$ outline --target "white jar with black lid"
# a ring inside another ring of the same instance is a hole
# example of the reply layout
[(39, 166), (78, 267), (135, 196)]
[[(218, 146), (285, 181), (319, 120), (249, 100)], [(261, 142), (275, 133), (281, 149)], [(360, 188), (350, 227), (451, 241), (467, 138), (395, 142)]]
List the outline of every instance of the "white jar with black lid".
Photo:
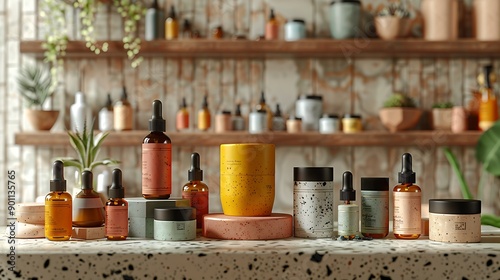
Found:
[(196, 209), (192, 207), (180, 207), (176, 208), (154, 208), (154, 240), (171, 240), (175, 241), (192, 240), (196, 238)]
[(296, 116), (302, 119), (302, 131), (318, 131), (319, 125), (319, 120), (323, 114), (322, 110), (323, 105), (323, 101), (322, 96), (316, 95), (303, 95), (296, 101), (296, 105), (295, 112)]
[(332, 134), (340, 131), (340, 123), (338, 115), (332, 114), (324, 114), (322, 118), (319, 121), (319, 132), (322, 134)]

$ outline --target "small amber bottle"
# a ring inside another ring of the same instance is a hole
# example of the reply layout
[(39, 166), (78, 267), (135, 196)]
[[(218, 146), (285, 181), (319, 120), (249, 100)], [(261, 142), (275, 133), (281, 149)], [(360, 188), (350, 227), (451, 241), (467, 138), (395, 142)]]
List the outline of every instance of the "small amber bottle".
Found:
[(402, 154), (402, 170), (398, 174), (398, 180), (400, 184), (395, 186), (393, 189), (393, 232), (395, 237), (399, 239), (416, 239), (420, 237), (421, 233), (421, 188), (414, 184), (416, 181), (416, 175), (412, 168), (412, 156), (408, 153)]
[(105, 220), (104, 206), (100, 197), (98, 193), (93, 190), (93, 177), (92, 172), (88, 170), (84, 170), (82, 173), (81, 182), (81, 190), (76, 196), (73, 203), (73, 226), (78, 227), (99, 227), (104, 224)]
[(72, 234), (72, 197), (66, 190), (66, 181), (64, 178), (63, 162), (58, 160), (53, 163), (53, 178), (50, 182), (50, 193), (45, 198), (45, 236), (48, 240), (55, 241), (62, 241), (69, 240)]
[(208, 108), (208, 98), (205, 94), (203, 101), (202, 106), (198, 113), (198, 129), (202, 131), (207, 131), (211, 126), (211, 116), (210, 112)]
[(127, 92), (125, 87), (123, 87), (122, 95), (120, 100), (116, 102), (113, 109), (114, 121), (114, 129), (117, 131), (124, 131), (133, 129), (133, 110), (131, 105), (128, 99)]
[(198, 153), (193, 153), (191, 156), (191, 167), (188, 171), (188, 178), (189, 182), (184, 185), (182, 191), (182, 198), (190, 201), (191, 207), (194, 207), (196, 210), (196, 219), (197, 229), (203, 229), (203, 215), (208, 214), (209, 210), (209, 190), (207, 185), (202, 182), (203, 178), (203, 172), (200, 168), (200, 157)]
[(259, 103), (256, 107), (257, 112), (258, 111), (261, 110), (265, 110), (266, 111), (266, 115), (267, 123), (268, 130), (273, 130), (273, 113), (271, 109), (266, 103), (264, 92), (262, 90)]
[(212, 37), (215, 39), (222, 39), (224, 36), (224, 32), (222, 26), (218, 26), (214, 28), (212, 32)]
[(180, 131), (189, 129), (189, 112), (187, 108), (186, 100), (183, 96), (182, 101), (182, 102), (176, 116), (176, 127), (177, 131)]
[(268, 40), (274, 40), (278, 39), (279, 26), (277, 21), (275, 17), (274, 11), (275, 10), (271, 9), (269, 19), (267, 23), (266, 24), (265, 35), (265, 39)]
[(170, 9), (169, 14), (165, 22), (165, 38), (166, 40), (170, 40), (177, 39), (178, 37), (179, 30), (178, 21), (176, 17), (176, 13), (173, 4)]
[(165, 199), (169, 198), (171, 194), (172, 174), (172, 170), (171, 139), (164, 133), (166, 130), (166, 123), (162, 116), (162, 103), (158, 100), (153, 100), (153, 112), (152, 117), (149, 121), (149, 125), (150, 133), (144, 138), (142, 146), (142, 194), (145, 199)]
[(188, 39), (193, 38), (193, 32), (191, 24), (189, 20), (188, 19), (184, 19), (182, 29), (182, 38), (184, 39)]
[(498, 119), (498, 103), (497, 98), (493, 91), (492, 86), (496, 81), (496, 77), (492, 71), (494, 66), (489, 65), (484, 67), (482, 75), (479, 76), (478, 79), (480, 85), (481, 99), (479, 107), (479, 121), (478, 125), (481, 130), (484, 131), (490, 128)]
[(128, 235), (128, 202), (124, 198), (124, 188), (122, 184), (122, 173), (120, 169), (114, 169), (112, 175), (112, 184), (109, 190), (109, 199), (106, 203), (106, 222), (105, 226), (106, 238), (109, 240), (125, 240)]

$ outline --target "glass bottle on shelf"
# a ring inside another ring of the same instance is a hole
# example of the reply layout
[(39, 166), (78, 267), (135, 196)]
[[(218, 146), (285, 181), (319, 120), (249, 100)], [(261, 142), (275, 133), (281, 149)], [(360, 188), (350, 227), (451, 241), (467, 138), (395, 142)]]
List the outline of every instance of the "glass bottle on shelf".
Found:
[(496, 81), (496, 77), (493, 72), (493, 65), (488, 65), (483, 68), (483, 73), (478, 76), (478, 81), (480, 86), (481, 100), (479, 107), (479, 128), (484, 131), (490, 128), (498, 119), (498, 101), (496, 96), (493, 90), (492, 86)]

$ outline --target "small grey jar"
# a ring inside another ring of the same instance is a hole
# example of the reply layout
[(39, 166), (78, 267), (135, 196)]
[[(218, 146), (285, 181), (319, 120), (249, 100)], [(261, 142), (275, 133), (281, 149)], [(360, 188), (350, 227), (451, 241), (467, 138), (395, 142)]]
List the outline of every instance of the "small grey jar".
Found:
[(357, 35), (360, 30), (361, 8), (361, 2), (358, 0), (335, 0), (330, 3), (329, 19), (330, 23), (330, 30), (333, 38), (338, 39), (344, 39), (353, 38)]

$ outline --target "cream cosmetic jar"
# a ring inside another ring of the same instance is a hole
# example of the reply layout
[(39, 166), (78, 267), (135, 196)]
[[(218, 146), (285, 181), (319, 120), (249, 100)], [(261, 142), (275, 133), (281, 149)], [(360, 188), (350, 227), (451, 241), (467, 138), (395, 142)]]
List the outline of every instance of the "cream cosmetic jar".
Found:
[(451, 199), (429, 199), (429, 239), (435, 241), (455, 243), (463, 243), (480, 242), (481, 238), (481, 201), (479, 200)]
[(154, 239), (163, 241), (168, 240), (178, 241), (187, 240), (192, 240), (196, 238), (196, 209), (191, 207), (182, 207), (178, 208), (154, 208)]

